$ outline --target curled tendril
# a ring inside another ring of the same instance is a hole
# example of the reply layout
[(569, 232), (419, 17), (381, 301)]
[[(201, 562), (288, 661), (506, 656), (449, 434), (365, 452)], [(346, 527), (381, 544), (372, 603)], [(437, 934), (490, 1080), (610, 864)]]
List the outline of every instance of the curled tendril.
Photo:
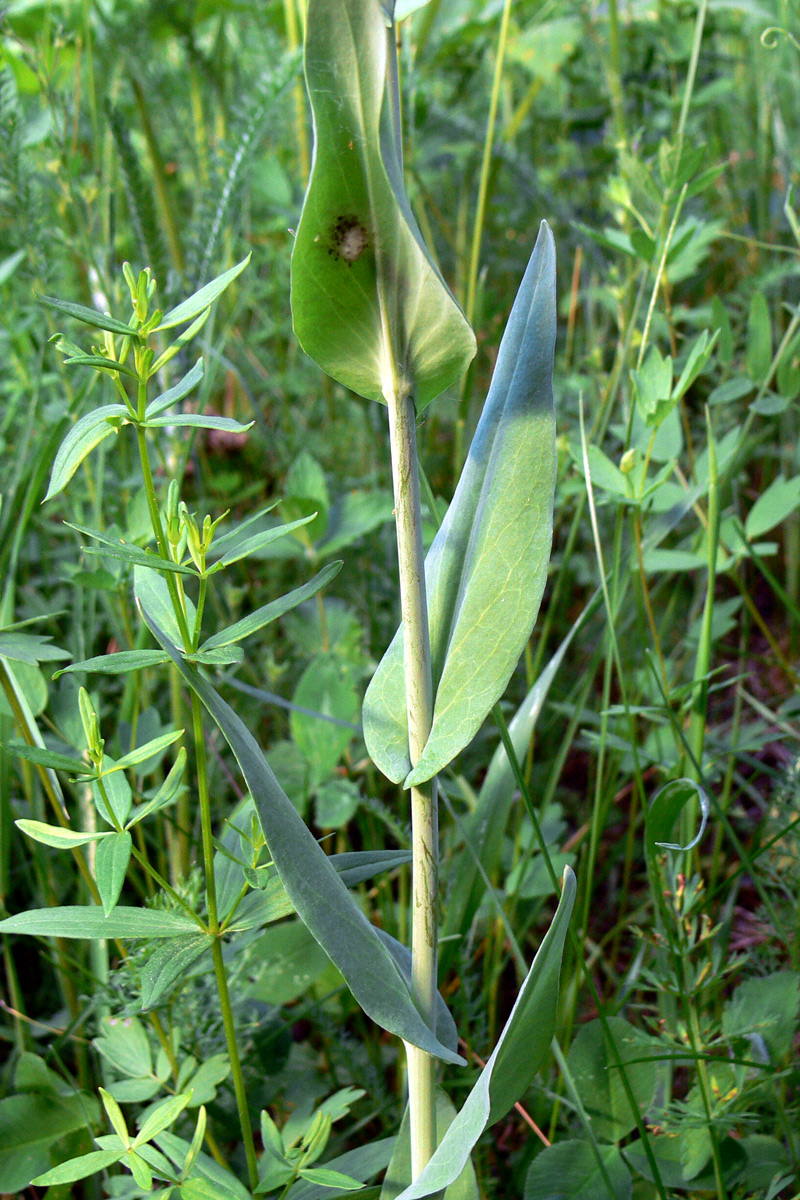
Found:
[(788, 39), (796, 49), (800, 50), (800, 40), (788, 29), (778, 26), (773, 26), (763, 30), (760, 39), (762, 45), (766, 48), (771, 50), (776, 48), (781, 37)]
[(679, 843), (660, 841), (654, 843), (657, 847), (679, 852), (687, 852), (693, 849), (700, 841), (706, 828), (709, 812), (709, 800), (703, 788), (693, 780), (684, 778), (667, 782), (654, 798), (654, 802), (668, 791), (679, 787), (690, 793), (694, 790), (700, 803), (701, 813), (701, 822), (700, 827), (695, 837), (685, 847)]

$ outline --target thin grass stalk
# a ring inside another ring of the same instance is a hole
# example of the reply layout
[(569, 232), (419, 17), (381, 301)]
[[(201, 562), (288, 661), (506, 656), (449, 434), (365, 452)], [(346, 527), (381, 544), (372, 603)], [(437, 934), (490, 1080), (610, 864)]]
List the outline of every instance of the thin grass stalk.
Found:
[[(478, 195), (470, 256), (465, 304), (465, 316), (472, 325), (474, 314), (481, 246), (484, 227), (497, 112), (505, 58), (505, 53), (511, 6), (511, 0), (504, 0), (499, 31), (486, 131), (479, 180)], [(463, 460), (463, 442), (468, 406), (468, 372), (463, 383), (455, 431), (453, 464), (454, 478), (458, 478)]]

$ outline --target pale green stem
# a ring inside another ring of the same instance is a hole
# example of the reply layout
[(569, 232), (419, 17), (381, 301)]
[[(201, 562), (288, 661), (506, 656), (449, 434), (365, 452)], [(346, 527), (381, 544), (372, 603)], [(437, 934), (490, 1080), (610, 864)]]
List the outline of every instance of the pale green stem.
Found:
[[(412, 765), (416, 764), (427, 742), (432, 722), (432, 674), (425, 585), (415, 415), (412, 397), (394, 383), (385, 389), (388, 407), (396, 520), (409, 734), (409, 749)], [(412, 888), (412, 984), (417, 1004), (431, 1029), (435, 1029), (437, 967), (438, 820), (436, 779), (411, 791), (413, 869)], [(407, 1043), (412, 1180), (417, 1178), (436, 1149), (435, 1061), (429, 1054)]]

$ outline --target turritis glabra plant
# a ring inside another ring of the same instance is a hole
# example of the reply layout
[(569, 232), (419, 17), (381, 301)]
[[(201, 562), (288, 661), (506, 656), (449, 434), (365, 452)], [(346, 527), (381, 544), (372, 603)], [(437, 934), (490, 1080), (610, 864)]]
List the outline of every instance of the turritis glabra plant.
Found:
[[(213, 303), (247, 265), (241, 262), (166, 314), (155, 307), (155, 280), (125, 268), (132, 312), (125, 321), (60, 299), (49, 302), (59, 314), (94, 328), (97, 342), (88, 351), (59, 335), (56, 345), (69, 364), (95, 370), (115, 396), (73, 424), (55, 458), (47, 500), (61, 493), (92, 450), (116, 435), (134, 436), (151, 528), (149, 547), (135, 544), (113, 532), (75, 526), (90, 552), (132, 568), (137, 609), (156, 643), (72, 664), (67, 671), (127, 673), (163, 667), (191, 698), (187, 730), (176, 702), (174, 726), (112, 759), (89, 691), (80, 690), (83, 754), (60, 753), (45, 745), (12, 674), (2, 682), (24, 740), (14, 750), (37, 767), (58, 824), (23, 819), (17, 824), (35, 841), (73, 852), (85, 881), (87, 904), (31, 911), (0, 921), (2, 932), (91, 940), (97, 977), (107, 976), (109, 942), (124, 956), (129, 939), (160, 941), (141, 973), (141, 1004), (161, 1043), (173, 1095), (152, 1107), (135, 1134), (108, 1087), (101, 1096), (112, 1130), (94, 1149), (34, 1179), (43, 1186), (68, 1184), (120, 1163), (145, 1193), (156, 1179), (188, 1200), (277, 1191), (284, 1196), (300, 1180), (316, 1189), (358, 1189), (360, 1180), (316, 1162), (324, 1151), (333, 1118), (320, 1108), (290, 1145), (264, 1112), (258, 1157), (228, 984), (230, 955), (245, 935), (295, 911), (335, 965), (364, 1013), (406, 1045), (409, 1105), (381, 1192), (385, 1200), (408, 1200), (446, 1193), (478, 1197), (470, 1155), (481, 1133), (519, 1101), (548, 1054), (555, 1028), (560, 967), (577, 885), (566, 867), (558, 907), (491, 1055), (458, 1113), (437, 1084), (437, 1063), (463, 1067), (455, 1024), (437, 987), (439, 909), (437, 777), (470, 742), (508, 685), (537, 617), (550, 555), (556, 462), (552, 378), (555, 331), (555, 247), (543, 222), (502, 340), (492, 382), (452, 503), (426, 557), (423, 548), (416, 421), (427, 405), (464, 374), (475, 351), (475, 337), (423, 242), (404, 188), (393, 6), (374, 0), (310, 0), (307, 17), (306, 74), (315, 130), (314, 162), (292, 257), (292, 312), (303, 349), (337, 380), (387, 411), (391, 446), (402, 623), (367, 689), (363, 714), (364, 741), (375, 764), (410, 800), (412, 827), (412, 938), (410, 950), (372, 924), (348, 888), (408, 858), (402, 850), (327, 855), (278, 782), (253, 735), (209, 680), (214, 668), (243, 661), (240, 642), (327, 585), (342, 565), (335, 562), (300, 587), (204, 640), (203, 613), (219, 572), (314, 519), (313, 513), (284, 525), (263, 522), (263, 513), (218, 531), (222, 518), (198, 520), (183, 503), (177, 478), (160, 495), (152, 458), (154, 441), (191, 427), (244, 432), (236, 421), (181, 409), (203, 378), (203, 358), (163, 391), (163, 382), (208, 318)], [(206, 1111), (200, 1104), (192, 1142), (169, 1135), (170, 1126), (199, 1099), (160, 1021), (158, 1003), (186, 970), (205, 966), (216, 989), (247, 1167), (247, 1189), (200, 1151), (208, 1137)], [(209, 792), (205, 726), (210, 717), (240, 766), (254, 808), (237, 815), (239, 887), (223, 886)], [(202, 896), (193, 896), (159, 871), (136, 827), (175, 804), (179, 830), (200, 815)], [(131, 907), (119, 901), (131, 863), (164, 898), (163, 908)], [(58, 773), (91, 795), (95, 815), (83, 831), (71, 827)], [(148, 788), (166, 753), (185, 737), (169, 771)], [(115, 1063), (112, 1034), (107, 1026), (100, 1050)]]
[[(474, 336), (423, 241), (404, 188), (396, 44), (392, 0), (346, 0), (341, 6), (310, 0), (305, 69), (315, 129), (314, 163), (292, 258), (292, 306), (295, 330), (304, 349), (335, 379), (387, 409), (392, 462), (402, 624), (371, 681), (362, 713), (367, 750), (381, 771), (410, 795), (413, 851), (411, 997), (429, 1029), (437, 1031), (438, 825), (437, 776), (470, 741), (503, 693), (535, 623), (550, 555), (556, 462), (552, 378), (555, 331), (555, 253), (552, 235), (543, 223), (500, 347), (492, 383), (455, 495), (426, 558), (423, 549), (416, 420), (427, 404), (465, 372), (475, 352)], [(435, 1194), (457, 1180), (481, 1131), (513, 1105), (540, 1065), (554, 1030), (559, 967), (576, 885), (567, 868), (558, 912), (492, 1056), (460, 1113), (445, 1132), (437, 1130), (436, 1061), (429, 1049), (407, 1038), (410, 1160), (403, 1200)]]

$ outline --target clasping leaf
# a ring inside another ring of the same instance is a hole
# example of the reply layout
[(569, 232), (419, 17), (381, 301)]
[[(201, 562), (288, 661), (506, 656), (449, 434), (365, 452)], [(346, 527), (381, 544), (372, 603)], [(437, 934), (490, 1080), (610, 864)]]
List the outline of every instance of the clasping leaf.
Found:
[(305, 65), (315, 130), (314, 162), (292, 256), (292, 308), (295, 331), (305, 351), (330, 375), (362, 396), (385, 403), (385, 387), (399, 384), (411, 390), (418, 411), (464, 372), (476, 351), (473, 333), (426, 249), (403, 185), (394, 24), (378, 0), (309, 0)]
[(382, 772), (393, 782), (416, 786), (437, 774), (467, 745), (505, 689), (533, 627), (546, 581), (551, 544), (556, 459), (552, 377), (555, 330), (555, 247), (549, 227), (543, 223), (503, 337), (491, 386), (454, 498), (425, 560), (435, 701), (431, 734), (420, 760), (412, 772), (408, 746), (402, 629), (394, 638), (367, 690), (363, 713), (364, 733), (368, 751)]

